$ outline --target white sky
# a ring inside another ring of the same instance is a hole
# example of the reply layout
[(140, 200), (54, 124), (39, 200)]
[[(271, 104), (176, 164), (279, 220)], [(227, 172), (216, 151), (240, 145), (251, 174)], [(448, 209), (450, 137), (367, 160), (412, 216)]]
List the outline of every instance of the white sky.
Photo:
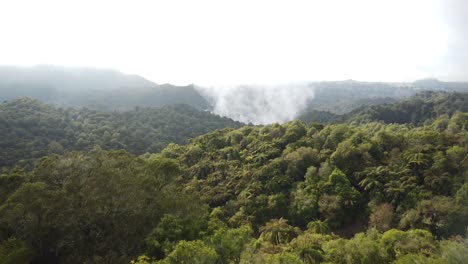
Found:
[(278, 1), (268, 0), (263, 1), (181, 0), (154, 1), (132, 0), (125, 1), (81, 0), (77, 1), (57, 0), (0, 0), (0, 64), (26, 65), (51, 64), (70, 66), (109, 67), (128, 73), (138, 74), (158, 83), (221, 85), (248, 83), (281, 83), (307, 81), (351, 79), (373, 81), (411, 81), (418, 78), (433, 77), (449, 80), (465, 80), (468, 63), (468, 51), (465, 24), (467, 0), (391, 0), (387, 1), (369, 0)]

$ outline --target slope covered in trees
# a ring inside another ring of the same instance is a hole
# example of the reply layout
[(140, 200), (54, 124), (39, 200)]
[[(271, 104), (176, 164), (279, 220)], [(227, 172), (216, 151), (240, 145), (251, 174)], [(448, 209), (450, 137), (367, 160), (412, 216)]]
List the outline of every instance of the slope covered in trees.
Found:
[(136, 108), (130, 111), (122, 112), (104, 112), (85, 108), (81, 109), (67, 109), (57, 108), (29, 98), (23, 98), (6, 102), (0, 104), (0, 166), (24, 165), (30, 164), (37, 159), (52, 153), (60, 154), (65, 151), (78, 150), (88, 150), (97, 144), (105, 149), (124, 149), (135, 154), (141, 154), (147, 152), (158, 152), (169, 143), (185, 143), (187, 139), (224, 127), (239, 127), (240, 123), (199, 110), (186, 105), (175, 105), (158, 108)]
[(345, 115), (345, 119), (349, 122), (357, 122), (382, 121), (386, 123), (397, 123), (401, 124), (406, 123), (419, 124), (429, 120), (429, 121), (433, 120), (439, 116), (446, 114), (450, 116), (457, 111), (468, 112), (468, 93), (457, 93), (437, 92), (426, 91), (417, 94), (405, 100), (391, 104), (383, 104), (361, 107)]
[(363, 82), (351, 80), (343, 81), (319, 82), (311, 83), (310, 86), (314, 88), (315, 92), (314, 98), (310, 103), (309, 108), (315, 110), (331, 112), (335, 114), (344, 114), (362, 106), (375, 105), (386, 103), (392, 103), (412, 96), (420, 92), (427, 91), (459, 92), (464, 93), (468, 92), (468, 83), (458, 82), (444, 82), (433, 79), (426, 79), (413, 82), (401, 83), (377, 82)]
[(451, 115), (443, 115), (423, 125), (374, 123), (319, 125), (295, 121), (281, 125), (247, 126), (237, 129), (222, 129), (195, 138), (187, 145), (170, 144), (161, 153), (135, 156), (124, 151), (108, 151), (97, 148), (84, 152), (71, 152), (42, 159), (32, 172), (26, 172), (17, 167), (5, 170), (0, 177), (0, 258), (15, 263), (58, 261), (66, 263), (127, 263), (132, 259), (138, 263), (418, 263), (464, 263), (468, 256), (468, 241), (465, 237), (468, 223), (467, 142), (468, 113), (456, 112)]
[[(441, 116), (432, 123), (422, 126), (370, 123), (357, 126), (342, 124), (325, 126), (304, 124), (296, 121), (287, 124), (218, 131), (199, 137), (186, 146), (171, 145), (162, 152), (163, 157), (176, 159), (181, 164), (184, 189), (199, 194), (202, 201), (214, 208), (209, 221), (218, 222), (221, 230), (239, 231), (249, 227), (254, 239), (242, 247), (237, 247), (236, 256), (226, 260), (227, 245), (213, 242), (213, 236), (200, 235), (199, 242), (181, 242), (166, 250), (166, 258), (160, 263), (175, 263), (198, 256), (189, 249), (215, 250), (219, 263), (237, 262), (244, 263), (389, 263), (463, 263), (468, 255), (467, 240), (463, 240), (468, 223), (467, 171), (468, 167), (466, 138), (468, 121), (468, 114), (459, 112), (451, 116)], [(169, 239), (162, 235), (161, 240)]]
[(436, 118), (445, 114), (451, 116), (455, 111), (468, 112), (468, 93), (448, 92), (442, 92), (425, 91), (416, 94), (406, 99), (397, 102), (368, 105), (364, 104), (350, 112), (342, 115), (334, 114), (330, 112), (316, 110), (309, 108), (297, 118), (308, 123), (314, 122), (325, 123), (365, 123), (377, 121), (388, 123), (396, 123), (401, 124), (410, 123), (415, 125), (423, 123), (427, 121), (431, 122)]

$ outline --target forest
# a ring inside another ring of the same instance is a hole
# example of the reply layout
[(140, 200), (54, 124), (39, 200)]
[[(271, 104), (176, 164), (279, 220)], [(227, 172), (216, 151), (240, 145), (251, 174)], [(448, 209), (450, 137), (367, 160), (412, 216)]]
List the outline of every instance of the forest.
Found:
[(29, 98), (6, 101), (0, 105), (1, 156), (0, 195), (0, 263), (125, 263), (152, 264), (185, 263), (367, 263), (465, 263), (468, 258), (468, 130), (468, 93), (424, 92), (400, 101), (359, 107), (346, 114), (314, 111), (302, 113), (301, 119), (282, 124), (247, 125), (184, 105), (176, 105), (153, 108), (144, 107), (120, 112), (99, 111), (87, 108), (60, 108)]
[(31, 166), (40, 158), (49, 154), (61, 154), (65, 151), (80, 150), (88, 150), (97, 145), (105, 149), (124, 149), (131, 153), (139, 155), (148, 152), (159, 152), (169, 143), (184, 144), (190, 138), (195, 137), (219, 128), (232, 127), (239, 127), (241, 123), (205, 112), (186, 105), (178, 105), (164, 106), (160, 108), (137, 107), (130, 111), (116, 112), (99, 111), (87, 108), (76, 109), (72, 108), (64, 109), (45, 104), (38, 100), (26, 97), (0, 103), (0, 146), (2, 150), (0, 154), (0, 166), (10, 166), (14, 165)]

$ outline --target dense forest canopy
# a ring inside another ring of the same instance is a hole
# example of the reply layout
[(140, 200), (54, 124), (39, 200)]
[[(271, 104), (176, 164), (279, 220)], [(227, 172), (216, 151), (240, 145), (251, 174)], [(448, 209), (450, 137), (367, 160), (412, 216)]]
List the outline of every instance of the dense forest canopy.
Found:
[(87, 109), (61, 109), (27, 98), (6, 102), (0, 106), (2, 169), (0, 177), (0, 263), (163, 263), (465, 263), (468, 258), (467, 220), (468, 216), (468, 114), (465, 93), (420, 93), (402, 102), (372, 106), (364, 106), (348, 115), (326, 114), (334, 119), (332, 124), (299, 121), (261, 126), (247, 126), (183, 105), (154, 108), (139, 108), (124, 112), (104, 112)]

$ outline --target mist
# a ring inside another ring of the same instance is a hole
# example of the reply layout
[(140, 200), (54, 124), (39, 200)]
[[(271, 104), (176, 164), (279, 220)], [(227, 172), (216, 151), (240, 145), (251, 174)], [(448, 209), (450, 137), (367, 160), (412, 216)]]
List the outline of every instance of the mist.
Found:
[(236, 120), (245, 123), (260, 124), (283, 123), (294, 119), (306, 108), (308, 104), (314, 97), (314, 87), (304, 84), (290, 84), (288, 85), (244, 85), (225, 87), (197, 87), (200, 93), (208, 99), (212, 105), (212, 112), (216, 114)]

